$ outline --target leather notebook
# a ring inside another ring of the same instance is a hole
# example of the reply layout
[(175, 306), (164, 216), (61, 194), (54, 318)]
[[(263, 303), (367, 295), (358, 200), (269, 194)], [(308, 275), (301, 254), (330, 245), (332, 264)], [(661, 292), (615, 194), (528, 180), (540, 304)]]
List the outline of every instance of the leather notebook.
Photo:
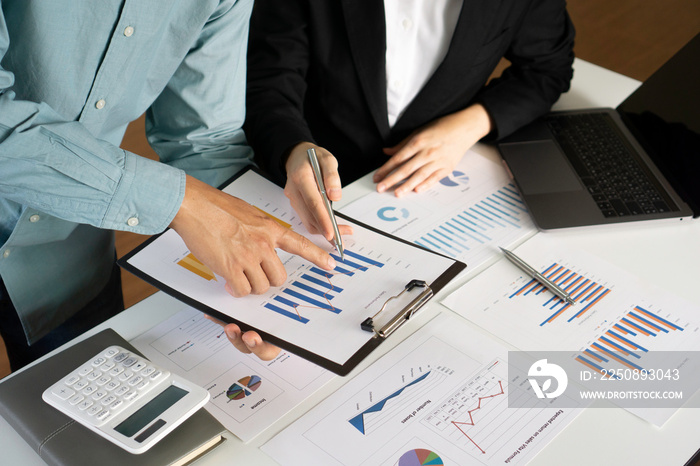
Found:
[(204, 409), (199, 410), (145, 453), (132, 454), (96, 434), (41, 400), (43, 391), (100, 351), (111, 345), (119, 345), (140, 355), (136, 349), (112, 329), (106, 329), (36, 364), (11, 375), (0, 383), (0, 413), (43, 460), (50, 465), (98, 464), (102, 466), (119, 465), (181, 465), (190, 463), (225, 440), (223, 434), (227, 431), (215, 418)]

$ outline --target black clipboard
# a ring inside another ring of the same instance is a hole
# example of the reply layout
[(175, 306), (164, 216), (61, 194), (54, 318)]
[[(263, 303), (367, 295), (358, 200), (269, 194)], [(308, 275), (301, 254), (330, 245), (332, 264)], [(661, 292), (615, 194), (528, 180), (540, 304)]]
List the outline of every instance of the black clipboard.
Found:
[[(133, 265), (130, 260), (154, 242), (168, 231), (153, 236), (117, 261), (118, 265), (150, 284), (188, 305), (222, 321), (237, 324), (243, 332), (251, 330), (257, 331), (264, 340), (293, 353), (341, 376), (346, 375), (397, 329), (412, 317), (436, 294), (465, 268), (466, 264), (391, 235), (357, 221), (336, 211), (336, 216), (368, 230), (426, 253), (439, 256), (450, 261), (451, 265), (429, 284), (417, 277), (408, 281), (403, 289), (396, 290), (396, 294), (390, 297), (379, 305), (377, 310), (363, 319), (358, 319), (356, 325), (364, 330), (373, 332), (373, 336), (350, 357), (342, 363), (337, 362), (277, 336), (270, 332), (234, 318), (166, 284), (140, 268)], [(245, 174), (251, 171), (264, 178), (259, 171), (251, 167), (238, 173), (222, 185), (222, 189), (232, 183)], [(384, 328), (386, 324), (378, 322), (391, 321), (391, 329)]]

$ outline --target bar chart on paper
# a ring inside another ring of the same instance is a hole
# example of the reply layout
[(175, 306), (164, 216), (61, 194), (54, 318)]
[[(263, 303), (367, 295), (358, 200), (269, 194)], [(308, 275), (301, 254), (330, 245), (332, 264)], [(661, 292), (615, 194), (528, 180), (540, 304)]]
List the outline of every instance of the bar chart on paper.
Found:
[(522, 201), (513, 184), (509, 183), (490, 193), (472, 204), (457, 212), (453, 212), (451, 216), (412, 240), (417, 244), (431, 250), (456, 258), (462, 258), (466, 261), (469, 256), (474, 256), (481, 247), (487, 244), (501, 244), (508, 243), (511, 236), (517, 238), (520, 231), (528, 228), (529, 217)]
[[(571, 305), (555, 295), (543, 285), (525, 274), (519, 274), (506, 285), (506, 289), (498, 293), (498, 297), (493, 297), (490, 308), (495, 312), (504, 312), (503, 319), (516, 319), (523, 329), (535, 326), (542, 328), (551, 327), (563, 334), (571, 332), (566, 327), (577, 326), (594, 318), (597, 312), (615, 292), (615, 284), (601, 276), (585, 270), (578, 265), (561, 260), (551, 262), (537, 271), (557, 285), (571, 296), (576, 304)], [(507, 263), (503, 265), (512, 272), (513, 265)]]
[[(586, 278), (581, 272), (576, 272), (564, 265), (554, 263), (540, 271), (542, 275), (568, 293), (579, 306), (575, 308), (555, 295), (537, 280), (524, 278), (515, 285), (516, 289), (508, 298), (512, 300), (525, 299), (535, 300), (541, 303), (541, 307), (545, 310), (546, 318), (538, 325), (543, 326), (551, 323), (569, 309), (571, 316), (562, 317), (569, 323), (580, 318), (591, 310), (609, 294), (611, 289), (604, 284), (600, 283), (594, 279)], [(522, 281), (524, 285), (519, 286)], [(553, 311), (549, 316), (549, 311)]]
[(665, 351), (681, 349), (693, 349), (684, 342), (689, 339), (694, 339), (700, 329), (698, 325), (687, 319), (681, 319), (677, 313), (656, 309), (657, 305), (632, 305), (618, 317), (612, 320), (612, 325), (595, 337), (592, 341), (576, 358), (578, 362), (598, 372), (619, 368), (641, 371), (651, 369), (644, 363), (652, 351)]
[[(279, 260), (286, 274), (284, 282), (268, 287), (264, 292), (235, 297), (229, 292), (222, 263), (215, 266), (196, 255), (176, 232), (170, 229), (155, 237), (124, 258), (125, 268), (143, 276), (164, 291), (223, 321), (235, 322), (246, 330), (255, 329), (268, 341), (336, 372), (348, 371), (361, 360), (359, 351), (376, 347), (372, 332), (363, 331), (360, 324), (369, 316), (377, 312), (388, 298), (399, 293), (413, 280), (423, 280), (438, 290), (464, 268), (463, 264), (369, 228), (351, 219), (344, 219), (353, 229), (353, 234), (344, 239), (345, 255), (341, 261), (332, 245), (323, 236), (310, 233), (293, 210), (282, 189), (249, 169), (233, 180), (224, 191), (254, 206), (269, 225), (277, 224), (300, 235), (335, 258), (332, 270), (326, 270), (322, 254), (316, 261), (307, 260), (308, 255), (290, 246), (297, 254), (286, 250), (283, 241), (275, 250), (276, 258), (261, 259), (264, 273)], [(255, 267), (243, 273), (254, 272), (257, 264), (248, 264), (243, 267)], [(229, 274), (238, 272), (234, 262)]]
[(314, 266), (301, 273), (269, 301), (264, 304), (265, 308), (298, 322), (305, 324), (310, 321), (309, 315), (319, 311), (325, 311), (339, 315), (343, 310), (333, 304), (333, 299), (343, 292), (344, 288), (337, 283), (366, 271), (371, 267), (380, 268), (385, 265), (381, 262), (348, 249), (344, 250), (345, 261), (335, 254), (331, 254), (339, 265), (332, 271), (326, 271)]
[[(575, 304), (571, 305), (560, 299), (538, 282), (526, 275), (506, 260), (500, 261), (443, 300), (444, 304), (478, 325), (522, 350), (536, 350), (580, 351), (587, 353), (599, 353), (607, 351), (631, 351), (640, 353), (626, 360), (627, 367), (641, 366), (638, 360), (646, 350), (698, 349), (700, 339), (694, 337), (700, 318), (690, 305), (676, 296), (649, 284), (591, 254), (576, 250), (560, 248), (557, 240), (537, 235), (518, 249), (520, 256), (542, 274), (561, 288), (573, 298)], [(587, 363), (600, 365), (604, 361), (584, 357)], [(461, 304), (470, 303), (468, 308)]]
[(342, 212), (363, 222), (435, 252), (466, 262), (472, 268), (493, 257), (495, 247), (516, 243), (532, 235), (537, 231), (515, 186), (508, 178), (503, 168), (476, 153), (468, 152), (452, 172), (427, 191), (398, 198), (391, 193), (370, 193), (343, 208)]

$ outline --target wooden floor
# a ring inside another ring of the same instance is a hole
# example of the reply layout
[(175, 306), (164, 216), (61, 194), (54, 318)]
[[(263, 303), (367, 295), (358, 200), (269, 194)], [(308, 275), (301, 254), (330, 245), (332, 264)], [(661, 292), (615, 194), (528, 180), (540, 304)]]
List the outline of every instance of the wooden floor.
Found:
[[(568, 8), (577, 31), (575, 50), (577, 57), (639, 80), (645, 80), (689, 40), (700, 31), (700, 2), (695, 0), (569, 0)], [(143, 117), (129, 126), (122, 145), (125, 149), (153, 158), (157, 158), (146, 142), (144, 136)], [(156, 289), (126, 272), (122, 272), (125, 306), (130, 306), (153, 293)], [(123, 232), (117, 232), (117, 249), (120, 257), (146, 239), (142, 236)], [(0, 340), (0, 377), (10, 372)]]

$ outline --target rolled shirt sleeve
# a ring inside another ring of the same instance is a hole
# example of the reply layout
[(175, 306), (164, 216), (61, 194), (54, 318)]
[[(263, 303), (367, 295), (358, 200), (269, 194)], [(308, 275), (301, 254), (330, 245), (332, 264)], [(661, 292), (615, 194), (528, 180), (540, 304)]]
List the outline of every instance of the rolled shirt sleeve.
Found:
[[(65, 0), (32, 3), (25, 0), (2, 0), (0, 7), (0, 274), (31, 343), (65, 320), (99, 292), (108, 277), (114, 261), (112, 229), (151, 235), (162, 231), (172, 222), (185, 194), (186, 172), (216, 186), (250, 163), (251, 155), (241, 127), (244, 116), (244, 57), (252, 0), (200, 0), (196, 2), (168, 2)], [(161, 161), (147, 159), (118, 147), (128, 124), (146, 112), (149, 138)]]
[(46, 105), (14, 101), (10, 92), (0, 96), (0, 197), (42, 211), (62, 219), (106, 229), (124, 230), (145, 234), (158, 233), (168, 226), (178, 209), (184, 195), (185, 174), (180, 170), (127, 152), (112, 144), (95, 138), (80, 123), (61, 121), (55, 111)]
[[(163, 46), (166, 54), (161, 69), (173, 69), (161, 86), (148, 79), (160, 76), (161, 70), (150, 73), (146, 62), (143, 80), (153, 94), (152, 101), (119, 102), (119, 106), (131, 104), (131, 114), (136, 116), (146, 109), (149, 140), (163, 163), (152, 161), (118, 148), (111, 131), (106, 131), (103, 139), (93, 130), (98, 124), (86, 118), (84, 109), (77, 121), (67, 119), (63, 108), (56, 110), (46, 102), (25, 100), (17, 97), (14, 91), (16, 75), (13, 71), (0, 68), (0, 197), (42, 211), (68, 221), (105, 228), (151, 235), (164, 230), (173, 219), (184, 197), (185, 171), (216, 187), (251, 162), (252, 154), (241, 128), (245, 117), (245, 56), (251, 0), (216, 2), (201, 26), (188, 32), (192, 35)], [(119, 89), (124, 80), (103, 85), (112, 89), (112, 102), (139, 92)], [(8, 30), (2, 17), (0, 27), (0, 57), (4, 56), (10, 45)], [(110, 64), (104, 61), (98, 69), (98, 75), (108, 75)], [(107, 56), (120, 53), (113, 37)], [(188, 10), (168, 12), (180, 21)], [(18, 79), (28, 80), (27, 70), (22, 70)], [(119, 139), (126, 125), (125, 121), (119, 134)], [(31, 87), (23, 82), (21, 89)]]

